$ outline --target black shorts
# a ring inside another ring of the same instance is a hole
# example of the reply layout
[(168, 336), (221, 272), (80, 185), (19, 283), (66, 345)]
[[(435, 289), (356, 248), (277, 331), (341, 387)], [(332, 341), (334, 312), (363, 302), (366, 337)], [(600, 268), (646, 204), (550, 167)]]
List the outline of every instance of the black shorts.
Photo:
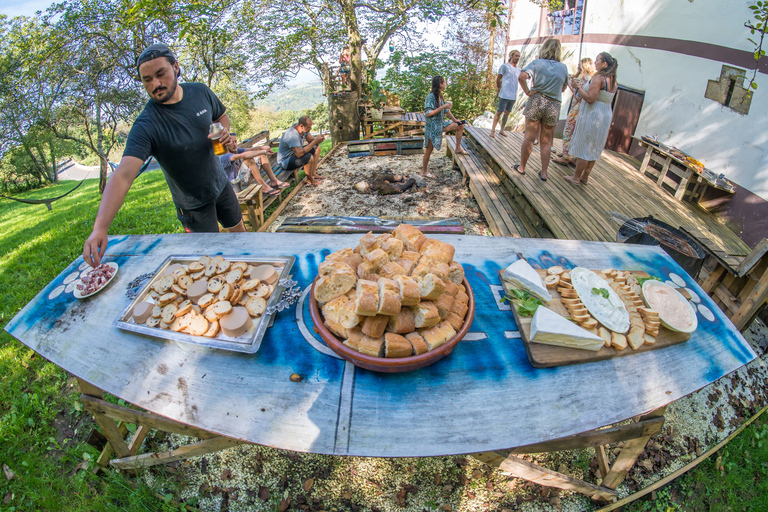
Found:
[(186, 232), (219, 232), (219, 222), (223, 228), (228, 229), (236, 226), (242, 219), (242, 215), (238, 199), (232, 187), (228, 183), (216, 200), (198, 208), (192, 209), (184, 209), (177, 207), (177, 216), (184, 228)]
[(318, 148), (317, 146), (316, 146), (299, 158), (298, 159), (295, 155), (291, 155), (288, 160), (284, 169), (289, 170), (298, 169), (296, 168), (304, 167), (314, 155)]

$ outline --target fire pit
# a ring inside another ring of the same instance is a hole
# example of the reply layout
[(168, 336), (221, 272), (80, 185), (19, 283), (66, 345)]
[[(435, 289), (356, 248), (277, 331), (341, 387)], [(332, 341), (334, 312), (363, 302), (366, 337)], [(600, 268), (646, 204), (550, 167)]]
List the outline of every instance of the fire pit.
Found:
[(651, 217), (634, 218), (624, 223), (619, 229), (617, 235), (617, 242), (624, 243), (647, 245), (659, 245), (666, 252), (688, 273), (695, 278), (703, 264), (706, 253), (695, 238), (672, 226)]

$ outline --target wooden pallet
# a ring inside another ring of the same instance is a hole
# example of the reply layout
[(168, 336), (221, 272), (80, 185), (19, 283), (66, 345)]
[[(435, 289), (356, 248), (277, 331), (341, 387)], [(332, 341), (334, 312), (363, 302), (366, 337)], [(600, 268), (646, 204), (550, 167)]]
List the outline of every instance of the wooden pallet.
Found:
[(414, 218), (392, 217), (345, 217), (323, 216), (321, 217), (289, 217), (283, 220), (276, 232), (322, 233), (327, 234), (364, 233), (371, 232), (378, 234), (391, 232), (400, 224), (404, 223), (416, 226), (423, 234), (464, 234), (465, 230), (458, 218)]
[(392, 155), (415, 154), (423, 153), (423, 147), (424, 141), (423, 137), (410, 137), (404, 138), (370, 139), (347, 142), (349, 158), (365, 156), (379, 156)]

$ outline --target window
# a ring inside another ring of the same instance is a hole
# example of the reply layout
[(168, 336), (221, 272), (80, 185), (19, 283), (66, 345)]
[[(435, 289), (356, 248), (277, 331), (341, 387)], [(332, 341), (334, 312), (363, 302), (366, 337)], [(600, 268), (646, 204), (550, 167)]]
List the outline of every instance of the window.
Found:
[(752, 94), (748, 89), (744, 88), (745, 70), (725, 65), (723, 65), (720, 76), (718, 80), (708, 80), (705, 97), (726, 106), (739, 113), (744, 115), (748, 114), (751, 104)]

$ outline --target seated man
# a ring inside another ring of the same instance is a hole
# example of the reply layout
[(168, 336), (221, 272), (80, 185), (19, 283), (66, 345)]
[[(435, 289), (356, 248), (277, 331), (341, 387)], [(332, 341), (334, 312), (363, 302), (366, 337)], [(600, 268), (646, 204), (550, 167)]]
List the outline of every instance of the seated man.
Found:
[(278, 150), (277, 161), (283, 169), (291, 170), (304, 167), (309, 184), (315, 186), (319, 180), (325, 179), (316, 174), (319, 157), (319, 145), (325, 140), (324, 136), (315, 137), (311, 136), (312, 120), (306, 115), (299, 118), (298, 123), (291, 127), (282, 135)]
[[(278, 180), (272, 170), (268, 155), (275, 154), (269, 146), (254, 147), (249, 149), (237, 148), (236, 134), (230, 134), (231, 141), (227, 148), (230, 152), (220, 157), (221, 163), (225, 173), (232, 184), (236, 192), (243, 190), (255, 181), (262, 186), (262, 191), (268, 196), (278, 195), (281, 189), (287, 188), (290, 184)], [(270, 185), (266, 184), (261, 175), (262, 168), (270, 178)], [(258, 156), (259, 162), (254, 161)]]

